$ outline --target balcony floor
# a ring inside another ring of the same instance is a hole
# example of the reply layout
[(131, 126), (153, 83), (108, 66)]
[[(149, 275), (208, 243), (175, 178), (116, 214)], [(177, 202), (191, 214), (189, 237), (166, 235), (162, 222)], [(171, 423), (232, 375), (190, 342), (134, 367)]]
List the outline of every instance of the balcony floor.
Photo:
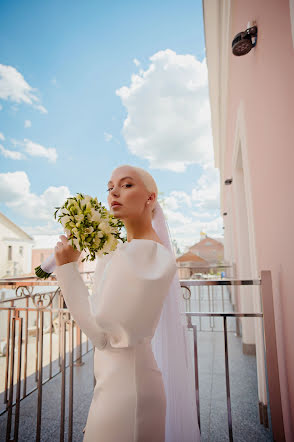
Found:
[[(202, 442), (220, 442), (229, 440), (228, 433), (224, 368), (224, 340), (222, 332), (212, 332), (198, 331), (199, 378), (200, 407)], [(234, 441), (244, 442), (249, 440), (272, 441), (271, 431), (259, 424), (258, 411), (256, 357), (242, 354), (241, 338), (230, 332), (228, 338), (228, 343), (233, 433)], [(93, 388), (93, 353), (91, 351), (83, 357), (84, 365), (74, 367), (74, 384), (73, 441), (79, 442), (83, 440), (82, 430), (86, 423), (87, 416), (91, 401)], [(59, 374), (43, 386), (42, 428), (41, 441), (59, 441), (60, 427), (60, 405), (61, 375)], [(19, 441), (35, 441), (37, 397), (37, 391), (21, 401), (20, 414)], [(7, 415), (0, 417), (0, 440), (5, 441)], [(66, 406), (65, 424), (67, 423), (68, 407)], [(65, 425), (65, 441), (67, 438), (67, 429)], [(68, 384), (68, 368), (65, 376)]]

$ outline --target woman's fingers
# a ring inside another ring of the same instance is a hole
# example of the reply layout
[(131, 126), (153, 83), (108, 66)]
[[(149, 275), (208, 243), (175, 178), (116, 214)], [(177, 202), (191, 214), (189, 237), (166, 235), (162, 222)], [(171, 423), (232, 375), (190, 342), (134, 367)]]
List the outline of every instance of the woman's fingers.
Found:
[(71, 245), (69, 241), (65, 235), (61, 235), (59, 236), (60, 240), (57, 243), (55, 247), (55, 256), (57, 265), (61, 265), (78, 260), (80, 255), (81, 255), (81, 252), (76, 249)]
[(60, 238), (62, 243), (66, 245), (67, 243), (68, 245), (68, 240), (66, 236), (64, 235), (60, 235), (59, 238)]

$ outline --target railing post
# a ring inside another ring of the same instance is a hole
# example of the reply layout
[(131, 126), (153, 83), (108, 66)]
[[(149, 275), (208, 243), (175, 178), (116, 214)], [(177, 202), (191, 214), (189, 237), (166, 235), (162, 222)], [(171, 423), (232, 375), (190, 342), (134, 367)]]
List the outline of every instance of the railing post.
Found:
[[(38, 312), (39, 326), (37, 322), (38, 336), (38, 370), (37, 385), (38, 389), (37, 412), (37, 422), (36, 441), (40, 441), (41, 437), (41, 429), (42, 407), (42, 389), (43, 383), (42, 385), (43, 377), (43, 331), (44, 313), (42, 309), (38, 309), (37, 314)], [(39, 300), (38, 307), (42, 307), (43, 302)]]
[(74, 341), (73, 337), (74, 337), (73, 333), (74, 329), (74, 323), (72, 319), (68, 319), (69, 329), (69, 362), (70, 366), (69, 393), (69, 415), (68, 442), (72, 442), (73, 428), (73, 387), (74, 373), (73, 366), (74, 368), (73, 357), (73, 351)]
[(82, 360), (82, 331), (77, 325), (76, 327), (76, 360), (75, 364), (76, 366), (80, 366), (84, 365), (84, 362)]
[(7, 422), (6, 433), (6, 442), (10, 441), (11, 428), (12, 418), (13, 393), (14, 379), (14, 360), (15, 338), (15, 309), (13, 312), (12, 321), (11, 338), (10, 359), (10, 363), (9, 367), (10, 373), (10, 380), (9, 391), (7, 408), (8, 410)]
[(16, 311), (16, 315), (15, 320), (19, 321), (18, 322), (18, 351), (17, 372), (17, 380), (16, 401), (15, 419), (14, 432), (14, 441), (17, 442), (18, 440), (19, 425), (20, 407), (20, 402), (21, 380), (21, 370), (22, 348), (22, 336), (23, 318), (19, 317), (19, 311)]
[(201, 433), (200, 412), (199, 388), (199, 383), (198, 362), (198, 357), (197, 336), (197, 326), (192, 324), (192, 321), (191, 316), (187, 316), (187, 324), (188, 328), (192, 328), (193, 330), (193, 337), (194, 357), (194, 365), (195, 385), (196, 406), (197, 408), (197, 416), (198, 424), (200, 432)]
[[(27, 396), (26, 395), (27, 377), (27, 369), (28, 349), (28, 328), (29, 316), (29, 312), (30, 311), (26, 310), (25, 315), (25, 346), (24, 365), (24, 373), (23, 392), (23, 397)], [(28, 309), (29, 305), (29, 297), (26, 297), (26, 306)]]
[(271, 412), (272, 429), (274, 441), (281, 442), (285, 441), (284, 426), (282, 409), (278, 363), (276, 336), (273, 297), (271, 273), (270, 271), (261, 271), (261, 296), (263, 317), (266, 354), (266, 369), (268, 381), (268, 386), (269, 396), (268, 400)]
[(11, 310), (8, 311), (7, 324), (7, 330), (6, 349), (6, 359), (5, 378), (5, 386), (4, 399), (4, 403), (6, 403), (6, 405), (8, 401), (7, 396), (8, 389), (9, 375), (9, 368), (10, 348), (10, 340), (11, 320)]
[(225, 361), (225, 368), (226, 386), (227, 402), (228, 422), (229, 438), (230, 442), (233, 442), (232, 421), (231, 403), (230, 390), (230, 385), (229, 370), (228, 351), (228, 347), (227, 326), (227, 319), (226, 315), (223, 316), (224, 328), (224, 339)]
[(64, 435), (65, 413), (65, 402), (66, 380), (66, 320), (64, 317), (65, 313), (61, 313), (61, 369), (62, 373), (61, 386), (61, 403), (60, 426), (60, 442), (64, 442)]
[(194, 349), (194, 355), (195, 375), (195, 384), (196, 396), (197, 410), (197, 414), (199, 429), (201, 432), (200, 415), (200, 409), (199, 390), (199, 382), (198, 363), (198, 357), (197, 338), (197, 326), (193, 324)]

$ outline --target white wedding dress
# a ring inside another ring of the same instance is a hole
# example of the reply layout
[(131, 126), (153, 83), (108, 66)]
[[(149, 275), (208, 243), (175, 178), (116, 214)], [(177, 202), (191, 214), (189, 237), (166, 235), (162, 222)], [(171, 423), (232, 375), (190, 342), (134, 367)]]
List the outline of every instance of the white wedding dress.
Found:
[(83, 442), (165, 442), (166, 398), (162, 375), (155, 360), (151, 345), (151, 341), (160, 317), (164, 301), (177, 269), (175, 258), (166, 247), (156, 241), (145, 239), (134, 239), (129, 242), (119, 242), (117, 250), (98, 258), (94, 276), (92, 296), (90, 295), (79, 272), (77, 262), (72, 262), (56, 267), (55, 273), (68, 308), (77, 324), (90, 339), (94, 347), (94, 373), (96, 381), (84, 435)]

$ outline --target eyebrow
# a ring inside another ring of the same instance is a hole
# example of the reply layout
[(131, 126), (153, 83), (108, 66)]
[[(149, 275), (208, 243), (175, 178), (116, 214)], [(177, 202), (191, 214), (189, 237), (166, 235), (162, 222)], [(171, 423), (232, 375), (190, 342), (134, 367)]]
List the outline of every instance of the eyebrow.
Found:
[[(126, 176), (122, 178), (119, 180), (119, 182), (127, 178), (134, 180), (133, 179), (133, 178), (129, 176)], [(108, 184), (112, 183), (111, 179), (108, 183)]]

